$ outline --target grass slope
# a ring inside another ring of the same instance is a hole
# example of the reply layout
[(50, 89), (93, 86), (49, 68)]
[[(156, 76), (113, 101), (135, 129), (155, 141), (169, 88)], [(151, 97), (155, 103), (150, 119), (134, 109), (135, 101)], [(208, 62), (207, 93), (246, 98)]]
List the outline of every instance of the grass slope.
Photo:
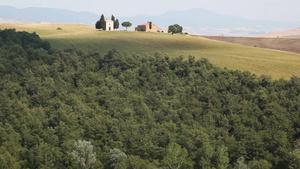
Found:
[[(202, 57), (208, 58), (215, 65), (232, 69), (244, 70), (251, 71), (252, 73), (269, 75), (275, 79), (284, 78), (288, 79), (294, 75), (300, 77), (300, 55), (289, 53), (258, 48), (225, 43), (198, 37), (193, 37), (181, 35), (175, 35), (154, 33), (115, 31), (108, 32), (102, 31), (97, 31), (91, 26), (72, 24), (0, 24), (0, 29), (9, 28), (14, 28), (19, 31), (23, 31), (35, 32), (40, 35), (43, 39), (47, 39), (51, 43), (53, 47), (62, 49), (69, 48), (76, 48), (86, 52), (97, 52), (105, 54), (110, 50), (114, 48), (122, 52), (145, 54), (152, 54), (158, 52), (163, 54), (167, 54), (171, 57), (181, 56), (187, 57), (191, 55), (198, 59)], [(56, 30), (59, 26), (64, 30)]]

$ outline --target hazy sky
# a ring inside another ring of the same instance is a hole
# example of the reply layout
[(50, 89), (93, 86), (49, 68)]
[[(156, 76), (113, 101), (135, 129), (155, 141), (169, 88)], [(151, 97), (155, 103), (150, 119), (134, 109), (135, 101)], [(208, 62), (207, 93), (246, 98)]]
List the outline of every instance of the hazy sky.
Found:
[(99, 0), (0, 0), (0, 5), (6, 5), (20, 8), (31, 7), (38, 7), (57, 8), (68, 9), (78, 11), (88, 11), (100, 14), (108, 15), (113, 14), (116, 16), (131, 16), (140, 14), (151, 15), (158, 15), (171, 10), (184, 10), (196, 8), (203, 8), (217, 13), (238, 16), (249, 19), (272, 20), (300, 21), (300, 0), (185, 0), (181, 1), (153, 0), (105, 0), (107, 1)]

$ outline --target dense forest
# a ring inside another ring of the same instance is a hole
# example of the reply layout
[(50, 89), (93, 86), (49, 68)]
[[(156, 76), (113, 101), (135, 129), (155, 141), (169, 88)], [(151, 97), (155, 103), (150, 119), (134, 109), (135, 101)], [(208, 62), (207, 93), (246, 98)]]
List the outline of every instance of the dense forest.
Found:
[(227, 168), (252, 169), (300, 169), (300, 79), (292, 76), (290, 80), (273, 80), (267, 76), (258, 76), (246, 71), (231, 70), (214, 66), (205, 58), (198, 60), (191, 56), (187, 59), (180, 57), (171, 57), (157, 53), (152, 56), (121, 53), (113, 49), (103, 56), (97, 53), (85, 53), (72, 49), (62, 51), (53, 49), (47, 41), (41, 40), (37, 34), (17, 31), (13, 29), (0, 31), (0, 169), (35, 168), (106, 168), (152, 169), (156, 168), (185, 169), (223, 169)]

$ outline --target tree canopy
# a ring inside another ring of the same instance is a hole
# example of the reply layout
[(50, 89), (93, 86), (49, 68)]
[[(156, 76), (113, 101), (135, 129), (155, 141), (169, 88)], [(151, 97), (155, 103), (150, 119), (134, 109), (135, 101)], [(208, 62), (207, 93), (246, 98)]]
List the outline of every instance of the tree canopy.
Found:
[(103, 14), (102, 13), (100, 20), (97, 21), (95, 25), (96, 29), (100, 29), (105, 30), (106, 28), (106, 22)]
[(128, 21), (124, 22), (122, 24), (123, 27), (126, 27), (126, 31), (128, 27), (131, 27), (132, 25), (132, 23)]
[(0, 30), (0, 168), (6, 169), (17, 168), (103, 168), (107, 169), (116, 168), (221, 168), (249, 167), (254, 168), (295, 169), (299, 166), (300, 106), (300, 79), (292, 76), (290, 80), (273, 80), (267, 76), (259, 76), (246, 71), (231, 70), (214, 66), (205, 57), (198, 60), (191, 56), (187, 59), (158, 53), (151, 55), (124, 54), (112, 49), (105, 56), (98, 53), (84, 53), (75, 49), (68, 49), (61, 51), (52, 48), (48, 42), (40, 39), (36, 33), (18, 32), (14, 30)]
[(170, 34), (171, 33), (174, 34), (178, 33), (182, 33), (183, 29), (183, 27), (177, 24), (173, 24), (175, 25), (170, 25), (168, 30)]
[(117, 18), (114, 22), (114, 29), (119, 29), (119, 20)]

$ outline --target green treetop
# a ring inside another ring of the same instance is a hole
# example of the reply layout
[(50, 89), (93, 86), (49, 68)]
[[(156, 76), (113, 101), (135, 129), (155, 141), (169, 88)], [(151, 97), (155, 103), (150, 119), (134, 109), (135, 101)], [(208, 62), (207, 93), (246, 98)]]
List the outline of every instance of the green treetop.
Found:
[(126, 27), (126, 31), (128, 27), (131, 27), (132, 25), (132, 23), (128, 21), (124, 22), (122, 24), (123, 27)]

